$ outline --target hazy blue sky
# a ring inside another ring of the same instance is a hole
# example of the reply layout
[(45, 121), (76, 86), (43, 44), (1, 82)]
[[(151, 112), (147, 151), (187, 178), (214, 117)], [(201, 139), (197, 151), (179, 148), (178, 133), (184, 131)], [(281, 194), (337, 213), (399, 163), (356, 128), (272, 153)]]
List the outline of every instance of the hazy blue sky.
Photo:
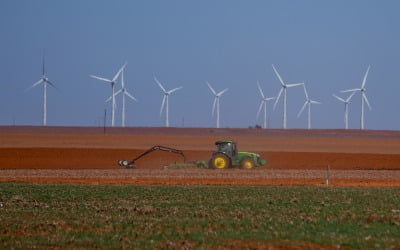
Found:
[[(345, 0), (341, 1), (231, 1), (174, 1), (121, 1), (1, 0), (0, 5), (0, 125), (40, 125), (42, 120), (42, 85), (25, 92), (41, 76), (43, 51), (45, 50), (47, 76), (59, 89), (48, 88), (48, 125), (97, 126), (101, 124), (105, 107), (110, 115), (111, 104), (104, 101), (111, 95), (110, 85), (88, 77), (92, 74), (111, 78), (124, 62), (128, 62), (124, 77), (128, 89), (140, 102), (127, 102), (127, 126), (164, 126), (164, 118), (159, 115), (162, 93), (152, 78), (155, 74), (167, 89), (184, 86), (170, 97), (170, 126), (215, 127), (215, 117), (211, 116), (213, 96), (204, 82), (209, 81), (217, 91), (230, 88), (221, 98), (221, 127), (247, 127), (262, 123), (262, 116), (256, 121), (256, 114), (261, 100), (256, 84), (258, 80), (267, 96), (276, 96), (281, 86), (270, 65), (274, 64), (287, 83), (306, 82), (310, 97), (324, 104), (312, 106), (312, 128), (343, 128), (344, 105), (331, 96), (335, 93), (346, 98), (339, 90), (359, 87), (367, 67), (371, 65), (366, 87), (372, 110), (365, 113), (365, 125), (367, 129), (400, 129), (400, 118), (398, 110), (400, 106), (400, 1)], [(288, 90), (288, 128), (307, 128), (306, 112), (298, 119), (297, 114), (305, 100), (302, 88), (293, 88)], [(356, 94), (350, 105), (350, 128), (360, 128), (360, 95)], [(270, 128), (282, 128), (282, 100), (272, 112), (273, 102), (269, 102)], [(121, 100), (118, 99), (117, 125), (121, 124)]]

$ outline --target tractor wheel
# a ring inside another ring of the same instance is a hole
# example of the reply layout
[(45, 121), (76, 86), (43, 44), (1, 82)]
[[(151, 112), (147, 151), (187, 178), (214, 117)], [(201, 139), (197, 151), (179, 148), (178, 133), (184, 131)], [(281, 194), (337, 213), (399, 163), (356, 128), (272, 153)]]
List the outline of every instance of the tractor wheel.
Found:
[(250, 169), (254, 168), (255, 164), (253, 159), (249, 157), (245, 157), (240, 163), (240, 167), (243, 169)]
[(215, 169), (222, 169), (230, 167), (230, 160), (226, 155), (222, 154), (215, 154), (211, 159), (209, 162), (209, 167)]

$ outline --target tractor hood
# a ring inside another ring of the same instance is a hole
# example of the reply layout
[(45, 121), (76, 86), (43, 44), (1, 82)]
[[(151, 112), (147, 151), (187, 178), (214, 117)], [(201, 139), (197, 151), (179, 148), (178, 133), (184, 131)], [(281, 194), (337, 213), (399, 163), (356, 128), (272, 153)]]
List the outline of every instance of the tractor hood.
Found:
[(266, 160), (264, 160), (260, 159), (260, 155), (255, 153), (247, 152), (243, 152), (244, 151), (236, 153), (238, 154), (238, 158), (242, 159), (242, 158), (246, 156), (250, 157), (254, 159), (256, 163), (256, 165), (260, 165), (261, 166), (266, 164)]

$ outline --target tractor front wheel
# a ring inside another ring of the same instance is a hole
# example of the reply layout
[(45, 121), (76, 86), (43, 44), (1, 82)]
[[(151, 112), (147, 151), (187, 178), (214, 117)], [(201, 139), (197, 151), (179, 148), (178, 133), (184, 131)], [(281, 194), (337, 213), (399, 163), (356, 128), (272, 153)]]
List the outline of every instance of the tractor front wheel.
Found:
[(230, 165), (230, 160), (226, 155), (222, 154), (216, 154), (210, 159), (209, 163), (209, 167), (215, 169), (221, 169), (228, 168)]
[(254, 168), (255, 164), (253, 159), (249, 157), (245, 157), (240, 163), (241, 168), (244, 169), (250, 169)]

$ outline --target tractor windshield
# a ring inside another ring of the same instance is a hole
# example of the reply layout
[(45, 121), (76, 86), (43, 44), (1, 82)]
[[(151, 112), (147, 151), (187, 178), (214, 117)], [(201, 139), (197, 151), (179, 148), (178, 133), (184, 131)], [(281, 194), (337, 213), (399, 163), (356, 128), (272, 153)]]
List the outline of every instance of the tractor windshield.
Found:
[(219, 152), (223, 152), (230, 156), (232, 156), (234, 152), (232, 151), (234, 150), (231, 142), (223, 142), (225, 143), (221, 143), (217, 144), (217, 151)]

